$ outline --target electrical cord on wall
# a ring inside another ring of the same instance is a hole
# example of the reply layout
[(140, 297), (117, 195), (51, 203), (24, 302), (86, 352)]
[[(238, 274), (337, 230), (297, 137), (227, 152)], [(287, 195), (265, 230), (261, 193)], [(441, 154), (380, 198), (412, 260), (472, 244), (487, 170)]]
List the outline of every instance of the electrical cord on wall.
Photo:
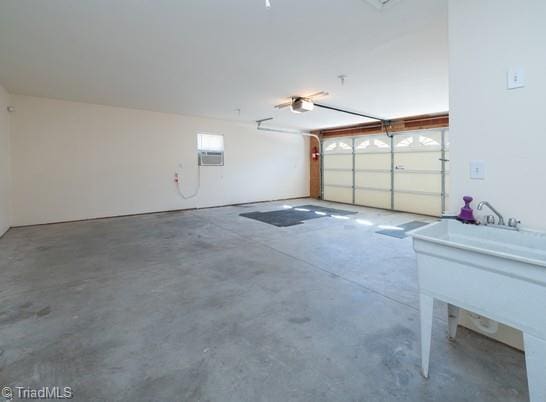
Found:
[[(181, 175), (176, 170), (174, 174), (175, 178), (174, 180), (176, 185), (177, 190), (180, 196), (185, 200), (193, 198), (198, 194), (200, 190), (201, 180), (201, 175), (200, 171), (202, 165), (198, 164), (197, 168), (197, 185), (194, 192), (193, 193), (189, 195), (185, 195), (182, 191), (180, 187)], [(181, 164), (180, 167), (182, 168)]]

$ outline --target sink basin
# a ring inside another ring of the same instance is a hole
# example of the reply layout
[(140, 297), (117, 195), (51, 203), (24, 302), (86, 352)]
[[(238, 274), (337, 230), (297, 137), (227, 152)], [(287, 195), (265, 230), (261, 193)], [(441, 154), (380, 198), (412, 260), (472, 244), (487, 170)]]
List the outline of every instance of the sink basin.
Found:
[(530, 398), (531, 402), (546, 402), (546, 314), (546, 233), (530, 231), (515, 231), (486, 226), (466, 225), (454, 220), (443, 220), (412, 231), (413, 244), (417, 257), (421, 327), (421, 354), (423, 375), (428, 378), (433, 306), (435, 298), (448, 303), (448, 329), (450, 338), (455, 338), (460, 308), (471, 311), (518, 329), (523, 332), (526, 364)]
[(415, 230), (410, 233), (414, 238), (461, 249), (464, 249), (499, 257), (536, 265), (546, 267), (546, 234), (541, 232), (507, 230), (486, 226), (466, 225), (454, 220), (444, 220)]

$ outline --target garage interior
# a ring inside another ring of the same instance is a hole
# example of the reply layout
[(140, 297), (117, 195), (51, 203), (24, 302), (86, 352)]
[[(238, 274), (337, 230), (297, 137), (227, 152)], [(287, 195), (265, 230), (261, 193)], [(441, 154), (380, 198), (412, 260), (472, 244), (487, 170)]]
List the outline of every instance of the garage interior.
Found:
[(0, 9), (0, 382), (5, 400), (70, 399), (88, 401), (399, 401), (546, 402), (546, 242), (545, 187), (534, 177), (542, 171), (542, 152), (546, 143), (539, 105), (546, 87), (544, 49), (546, 6), (542, 1), (436, 0), (328, 0), (138, 1), (1, 0)]

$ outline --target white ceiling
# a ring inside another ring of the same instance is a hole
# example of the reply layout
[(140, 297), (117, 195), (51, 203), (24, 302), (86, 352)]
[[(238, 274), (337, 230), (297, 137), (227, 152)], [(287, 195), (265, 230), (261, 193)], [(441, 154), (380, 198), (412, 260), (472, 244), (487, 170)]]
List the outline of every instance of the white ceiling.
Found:
[[(389, 118), (448, 110), (447, 0), (400, 0), (380, 11), (363, 0), (271, 0), (272, 8), (266, 9), (264, 0), (46, 0), (1, 0), (0, 5), (0, 82), (10, 92), (14, 93), (158, 111), (249, 121), (275, 116), (274, 125), (304, 128), (318, 128), (364, 121), (347, 115), (320, 110), (296, 116), (287, 109), (279, 111), (272, 107), (287, 96), (324, 90), (330, 92), (324, 103)], [(340, 73), (348, 76), (343, 87), (337, 77)]]

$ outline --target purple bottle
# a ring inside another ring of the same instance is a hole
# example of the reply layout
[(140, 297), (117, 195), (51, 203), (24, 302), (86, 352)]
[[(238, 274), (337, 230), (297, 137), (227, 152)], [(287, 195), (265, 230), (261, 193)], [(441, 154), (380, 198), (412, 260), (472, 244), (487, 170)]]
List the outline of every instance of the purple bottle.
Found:
[(464, 196), (463, 199), (465, 203), (465, 206), (461, 208), (459, 215), (457, 216), (457, 220), (458, 220), (464, 223), (469, 223), (474, 224), (477, 222), (476, 221), (473, 214), (473, 210), (470, 206), (470, 204), (473, 200), (474, 199), (470, 196)]

